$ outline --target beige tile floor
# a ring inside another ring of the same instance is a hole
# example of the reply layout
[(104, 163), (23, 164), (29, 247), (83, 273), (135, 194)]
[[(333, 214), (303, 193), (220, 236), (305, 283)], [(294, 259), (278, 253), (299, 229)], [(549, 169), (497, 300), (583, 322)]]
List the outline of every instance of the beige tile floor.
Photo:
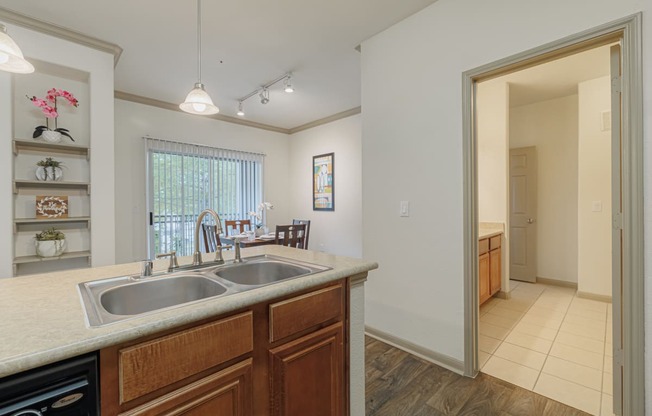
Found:
[(480, 307), (479, 344), (480, 367), (482, 372), (543, 395), (596, 416), (612, 416), (612, 313), (611, 304), (577, 297), (575, 289), (539, 284), (533, 284), (511, 281), (511, 300), (492, 298)]

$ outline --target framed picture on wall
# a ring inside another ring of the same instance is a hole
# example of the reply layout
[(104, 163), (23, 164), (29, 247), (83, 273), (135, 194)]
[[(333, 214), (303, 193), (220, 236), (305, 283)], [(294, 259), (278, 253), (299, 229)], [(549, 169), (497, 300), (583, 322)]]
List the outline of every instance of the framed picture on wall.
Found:
[(334, 153), (330, 153), (314, 156), (313, 157), (313, 210), (318, 211), (334, 211)]

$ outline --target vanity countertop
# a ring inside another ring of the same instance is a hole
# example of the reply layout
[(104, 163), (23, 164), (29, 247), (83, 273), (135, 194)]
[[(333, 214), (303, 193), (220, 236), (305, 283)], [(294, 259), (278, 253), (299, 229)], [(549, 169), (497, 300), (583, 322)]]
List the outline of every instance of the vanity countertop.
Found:
[[(243, 257), (268, 254), (330, 267), (333, 269), (311, 275), (272, 284), (247, 291), (141, 316), (104, 326), (91, 328), (87, 324), (77, 283), (116, 276), (137, 275), (140, 270), (140, 263), (133, 263), (85, 269), (72, 270), (12, 278), (0, 279), (0, 333), (2, 337), (0, 344), (0, 377), (2, 377), (161, 331), (215, 316), (342, 278), (368, 272), (378, 267), (377, 263), (358, 259), (273, 245), (242, 249)], [(167, 259), (154, 261), (154, 272), (164, 271), (168, 264)], [(180, 257), (179, 264), (183, 265), (191, 263), (191, 257)], [(232, 252), (226, 252), (224, 256), (227, 262), (234, 257)]]
[(503, 223), (491, 222), (479, 222), (478, 234), (479, 240), (496, 236), (504, 232), (505, 226)]

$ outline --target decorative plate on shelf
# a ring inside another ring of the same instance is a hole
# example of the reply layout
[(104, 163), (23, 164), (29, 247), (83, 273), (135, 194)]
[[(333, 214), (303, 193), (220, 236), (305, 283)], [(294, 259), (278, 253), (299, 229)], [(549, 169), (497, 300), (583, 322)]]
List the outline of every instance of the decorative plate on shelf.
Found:
[(63, 170), (59, 167), (45, 167), (39, 166), (36, 170), (36, 176), (37, 180), (42, 181), (60, 181), (63, 176)]

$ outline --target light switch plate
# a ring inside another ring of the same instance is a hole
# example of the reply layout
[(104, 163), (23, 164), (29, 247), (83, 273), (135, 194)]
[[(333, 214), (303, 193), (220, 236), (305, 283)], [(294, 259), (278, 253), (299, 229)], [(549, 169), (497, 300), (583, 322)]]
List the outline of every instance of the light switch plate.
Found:
[(400, 201), (400, 217), (409, 217), (409, 201)]
[(592, 204), (592, 212), (601, 212), (602, 210), (602, 201), (593, 201)]

